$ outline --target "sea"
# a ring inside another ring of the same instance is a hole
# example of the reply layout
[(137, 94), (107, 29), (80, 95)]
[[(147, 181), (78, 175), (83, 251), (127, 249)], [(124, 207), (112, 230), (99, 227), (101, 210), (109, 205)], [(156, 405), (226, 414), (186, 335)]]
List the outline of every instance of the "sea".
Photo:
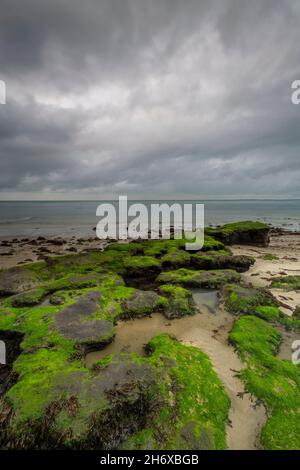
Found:
[[(111, 203), (117, 207), (118, 201), (94, 201), (4, 201), (0, 202), (0, 238), (11, 237), (34, 237), (41, 236), (50, 237), (54, 236), (69, 237), (73, 236), (80, 237), (95, 236), (94, 228), (99, 220), (95, 213), (99, 204)], [(255, 220), (265, 222), (273, 226), (287, 229), (293, 231), (300, 231), (300, 198), (291, 200), (210, 200), (202, 201), (198, 200), (138, 201), (128, 201), (128, 204), (144, 202), (150, 213), (150, 203), (183, 203), (204, 204), (205, 225), (218, 225), (231, 222), (245, 220)]]

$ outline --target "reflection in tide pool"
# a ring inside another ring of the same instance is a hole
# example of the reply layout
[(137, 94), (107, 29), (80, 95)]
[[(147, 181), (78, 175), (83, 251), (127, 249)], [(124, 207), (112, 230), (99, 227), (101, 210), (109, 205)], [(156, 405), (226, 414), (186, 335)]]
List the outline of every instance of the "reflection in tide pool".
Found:
[(200, 335), (201, 329), (208, 331), (212, 331), (226, 323), (226, 317), (231, 321), (231, 316), (227, 313), (218, 309), (218, 291), (212, 290), (192, 289), (193, 297), (196, 304), (198, 313), (192, 316), (187, 316), (179, 319), (169, 320), (159, 313), (152, 314), (151, 317), (146, 317), (120, 322), (116, 328), (116, 336), (113, 342), (102, 350), (89, 353), (86, 357), (86, 364), (89, 368), (95, 361), (102, 359), (109, 354), (129, 353), (134, 352), (144, 355), (144, 346), (155, 336), (162, 333), (168, 333), (174, 335), (179, 339), (184, 332), (186, 336), (189, 330), (194, 331), (198, 327)]

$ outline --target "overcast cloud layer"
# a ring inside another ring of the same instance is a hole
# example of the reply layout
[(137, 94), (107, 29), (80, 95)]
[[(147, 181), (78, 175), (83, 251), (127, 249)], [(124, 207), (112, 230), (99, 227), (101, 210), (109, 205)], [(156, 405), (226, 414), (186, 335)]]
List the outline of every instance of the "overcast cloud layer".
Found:
[(161, 197), (300, 197), (300, 107), (291, 103), (291, 83), (300, 77), (300, 0), (59, 0), (2, 0), (0, 16), (0, 78), (7, 83), (7, 104), (0, 106), (0, 199), (21, 198), (105, 198), (125, 194), (134, 197), (156, 198)]

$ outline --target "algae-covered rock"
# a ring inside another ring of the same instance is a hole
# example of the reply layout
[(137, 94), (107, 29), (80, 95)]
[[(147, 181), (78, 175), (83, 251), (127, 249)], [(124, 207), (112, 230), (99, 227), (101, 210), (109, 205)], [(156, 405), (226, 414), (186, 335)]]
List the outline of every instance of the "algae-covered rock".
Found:
[(244, 314), (252, 314), (256, 307), (265, 306), (272, 306), (276, 307), (278, 304), (276, 300), (270, 292), (263, 288), (259, 288), (247, 287), (235, 284), (231, 284), (227, 285), (224, 285), (221, 292), (227, 309), (230, 313), (237, 314), (241, 313)]
[(198, 269), (204, 269), (208, 270), (215, 269), (233, 269), (239, 272), (246, 272), (255, 261), (254, 258), (242, 255), (238, 256), (219, 254), (217, 252), (213, 254), (208, 254), (199, 252), (191, 256), (190, 264), (193, 268)]
[(49, 297), (49, 303), (52, 305), (63, 305), (68, 299), (68, 292), (64, 290), (60, 290), (55, 292)]
[(126, 318), (141, 317), (149, 315), (154, 312), (160, 310), (166, 304), (166, 300), (153, 291), (146, 291), (134, 289), (132, 293), (129, 298), (123, 301), (122, 306), (122, 318)]
[(55, 326), (62, 336), (73, 341), (82, 348), (85, 352), (99, 349), (108, 343), (112, 341), (115, 333), (114, 327), (112, 322), (105, 320), (92, 319), (99, 309), (99, 303), (101, 296), (99, 292), (89, 292), (81, 297), (75, 302), (58, 313), (55, 320)]
[(161, 265), (159, 261), (155, 258), (150, 256), (133, 256), (133, 257), (126, 259), (124, 263), (125, 272), (124, 276), (128, 285), (131, 285), (135, 287), (142, 287), (154, 281), (157, 276), (161, 271)]
[(168, 301), (163, 310), (165, 316), (170, 319), (177, 318), (188, 315), (191, 315), (195, 313), (195, 306), (192, 295), (191, 291), (179, 286), (167, 285), (162, 285), (159, 289), (160, 294), (168, 299)]
[(114, 356), (108, 356), (95, 364), (93, 370), (88, 370), (77, 362), (70, 363), (67, 368), (56, 367), (54, 363), (45, 383), (39, 369), (46, 367), (43, 362), (36, 363), (36, 375), (29, 394), (25, 387), (29, 384), (23, 378), (13, 386), (0, 403), (0, 415), (2, 427), (0, 437), (1, 449), (122, 449), (222, 449), (226, 448), (226, 428), (230, 401), (207, 356), (197, 348), (184, 345), (166, 335), (162, 335), (152, 339), (147, 349), (148, 357), (139, 357), (134, 354)]
[(17, 294), (11, 297), (10, 298), (11, 305), (14, 307), (21, 307), (38, 305), (43, 299), (45, 297), (46, 293), (45, 289), (41, 288), (37, 289), (34, 289)]
[[(239, 281), (241, 275), (231, 270), (206, 270), (173, 269), (191, 261), (191, 254), (184, 251), (185, 240), (150, 240), (144, 242), (112, 245), (105, 250), (58, 257), (0, 273), (0, 295), (15, 295), (1, 301), (0, 330), (18, 335), (18, 354), (13, 356), (0, 404), (0, 420), (2, 425), (0, 448), (95, 448), (99, 449), (134, 448), (180, 449), (210, 449), (227, 447), (225, 428), (228, 416), (229, 400), (207, 357), (198, 349), (185, 346), (165, 335), (150, 342), (147, 358), (135, 355), (107, 356), (91, 370), (85, 367), (84, 352), (101, 348), (114, 338), (114, 327), (119, 319), (144, 316), (160, 310), (169, 318), (192, 314), (194, 309), (191, 293), (183, 287), (218, 287), (225, 283)], [(222, 242), (206, 234), (204, 250), (208, 256), (215, 255), (211, 250), (217, 250), (220, 257), (229, 255)], [(158, 293), (151, 290), (157, 275), (160, 286)], [(161, 273), (161, 264), (170, 271)], [(124, 276), (127, 286), (119, 275)]]
[(177, 442), (178, 447), (182, 450), (214, 450), (215, 448), (214, 435), (212, 429), (204, 424), (199, 425), (196, 421), (190, 421), (183, 426), (180, 431)]
[(298, 319), (296, 320), (300, 320), (300, 306), (297, 306), (294, 311), (293, 314), (293, 318)]
[(240, 274), (233, 270), (226, 270), (194, 271), (183, 268), (175, 271), (165, 272), (161, 273), (157, 278), (156, 282), (160, 284), (164, 284), (181, 285), (187, 287), (214, 288), (218, 288), (223, 285), (232, 282), (238, 282), (240, 279)]
[(287, 276), (280, 276), (273, 279), (271, 283), (271, 287), (276, 288), (280, 288), (289, 291), (295, 290), (296, 291), (300, 290), (300, 276), (296, 275), (289, 275)]
[[(151, 365), (137, 363), (130, 357), (123, 356), (109, 361), (106, 366), (92, 372), (83, 368), (72, 371), (56, 371), (48, 384), (48, 394), (43, 396), (40, 412), (23, 422), (10, 406), (9, 400), (4, 400), (0, 405), (0, 416), (4, 425), (0, 438), (1, 448), (26, 449), (64, 449), (68, 448), (77, 449), (116, 449), (122, 441), (145, 424), (145, 416), (149, 409), (153, 405), (152, 398), (155, 394), (155, 375)], [(33, 393), (32, 400), (36, 397)]]
[(153, 449), (198, 450), (221, 449), (226, 448), (226, 426), (230, 405), (230, 401), (219, 378), (213, 369), (209, 359), (202, 351), (194, 347), (184, 345), (168, 335), (159, 335), (152, 339), (147, 347), (149, 355), (146, 359), (157, 370), (161, 371), (162, 375), (156, 379), (160, 394), (160, 404), (154, 408), (143, 429), (134, 434), (122, 444), (122, 449)]
[(177, 269), (183, 267), (188, 267), (190, 264), (191, 255), (187, 252), (183, 250), (178, 250), (171, 252), (164, 255), (161, 259), (163, 268)]
[[(66, 275), (48, 283), (45, 288), (49, 294), (60, 290), (64, 290), (81, 289), (85, 288), (92, 287), (103, 284), (108, 277), (107, 273), (103, 272), (103, 273), (74, 274), (72, 273)], [(110, 274), (111, 280), (114, 276), (114, 283), (118, 285), (123, 285), (124, 283), (123, 279), (119, 276)]]
[(261, 434), (261, 443), (264, 449), (275, 450), (294, 450), (299, 449), (300, 443), (299, 423), (300, 419), (300, 382), (299, 367), (290, 361), (279, 359), (276, 355), (280, 347), (281, 335), (278, 330), (264, 320), (253, 316), (243, 316), (235, 322), (233, 329), (230, 335), (230, 341), (237, 350), (245, 364), (245, 369), (241, 372), (240, 377), (244, 382), (247, 391), (265, 405), (268, 412), (268, 417)]
[(42, 281), (36, 272), (28, 267), (15, 267), (0, 271), (0, 296), (17, 294), (31, 289), (41, 285)]
[(271, 228), (267, 224), (259, 222), (247, 221), (241, 221), (243, 222), (229, 223), (217, 228), (206, 228), (205, 230), (206, 234), (214, 237), (224, 243), (229, 245), (236, 244), (242, 244), (258, 246), (262, 246), (264, 247), (269, 245), (270, 237), (269, 238)]

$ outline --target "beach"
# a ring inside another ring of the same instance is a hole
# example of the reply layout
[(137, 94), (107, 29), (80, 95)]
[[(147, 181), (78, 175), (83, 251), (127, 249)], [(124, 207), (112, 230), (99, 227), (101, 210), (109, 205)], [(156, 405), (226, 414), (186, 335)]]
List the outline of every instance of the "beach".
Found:
[[(168, 409), (172, 411), (174, 393), (179, 401), (184, 399), (184, 390), (194, 384), (191, 393), (197, 396), (196, 389), (203, 380), (199, 410), (193, 415), (194, 406), (188, 409), (189, 419), (198, 419), (208, 395), (216, 394), (217, 407), (212, 416), (214, 429), (223, 436), (219, 444), (204, 430), (205, 444), (188, 436), (188, 446), (253, 450), (284, 445), (281, 428), (273, 429), (268, 401), (269, 389), (255, 388), (262, 366), (260, 349), (269, 344), (268, 335), (277, 343), (267, 361), (276, 360), (280, 365), (277, 381), (291, 381), (284, 371), (284, 363), (291, 363), (292, 343), (299, 338), (299, 321), (294, 313), (300, 302), (299, 289), (271, 285), (277, 280), (291, 275), (300, 275), (300, 233), (255, 222), (244, 222), (206, 229), (204, 249), (197, 253), (186, 252), (182, 240), (122, 241), (100, 240), (96, 237), (41, 236), (16, 238), (2, 237), (0, 247), (3, 337), (7, 341), (6, 329), (18, 346), (19, 331), (30, 339), (23, 343), (21, 356), (26, 364), (27, 354), (38, 355), (43, 351), (49, 363), (50, 391), (56, 396), (56, 381), (63, 379), (62, 389), (86, 397), (98, 386), (101, 398), (108, 382), (112, 396), (120, 389), (125, 408), (132, 398), (132, 381), (139, 381), (154, 394), (152, 373), (161, 374), (161, 365), (151, 362), (155, 340), (165, 355), (168, 350), (167, 368), (184, 358), (183, 369), (189, 371), (177, 391), (170, 384)], [(259, 361), (254, 363), (254, 383), (247, 382), (243, 374), (248, 367), (244, 352), (250, 347), (251, 354), (258, 354)], [(28, 398), (28, 414), (35, 413), (35, 403), (31, 404), (31, 396), (35, 396), (38, 404), (40, 399), (38, 389), (33, 382)], [(126, 433), (116, 441), (128, 448), (149, 445), (141, 441), (126, 441)], [(148, 415), (148, 402), (139, 390), (138, 407), (142, 406), (141, 416)], [(155, 448), (166, 445), (167, 429), (158, 439), (155, 431)], [(4, 371), (2, 387), (10, 387), (10, 376)], [(68, 371), (70, 363), (80, 378), (73, 386), (73, 372)], [(89, 407), (84, 398), (82, 409), (90, 421)], [(137, 416), (133, 411), (132, 437), (137, 426)], [(28, 377), (34, 377), (35, 362), (29, 366)], [(90, 446), (89, 436), (83, 429), (81, 438)], [(263, 342), (252, 347), (252, 342), (262, 335)], [(42, 402), (49, 403), (48, 384)], [(48, 437), (53, 432), (49, 427), (44, 446), (49, 446)], [(43, 371), (38, 380), (43, 382), (48, 373)], [(115, 403), (113, 398), (111, 419), (115, 416)], [(183, 446), (180, 435), (174, 446)], [(42, 416), (48, 408), (43, 406), (39, 412)], [(207, 371), (199, 370), (207, 361)], [(128, 426), (123, 416), (122, 430)], [(271, 426), (271, 437), (264, 437)], [(53, 357), (58, 361), (52, 371)], [(214, 408), (214, 402), (209, 405), (207, 412)], [(28, 317), (23, 327), (24, 312)], [(75, 431), (73, 438), (76, 446), (77, 435)], [(33, 437), (39, 449), (38, 437)], [(102, 407), (95, 403), (95, 411)], [(295, 432), (296, 443), (300, 436)], [(193, 379), (194, 369), (198, 371)]]
[(288, 315), (292, 315), (294, 310), (300, 303), (300, 292), (293, 290), (286, 292), (282, 289), (274, 288), (270, 287), (270, 284), (274, 278), (281, 276), (300, 275), (300, 233), (296, 232), (280, 231), (275, 230), (270, 237), (270, 243), (268, 247), (255, 247), (236, 245), (231, 248), (235, 255), (245, 255), (255, 257), (255, 263), (247, 272), (243, 273), (243, 278), (246, 283), (258, 287), (269, 287), (271, 292), (280, 302), (281, 310)]
[[(282, 229), (271, 231), (269, 247), (263, 247), (240, 245), (232, 245), (232, 251), (234, 255), (241, 255), (250, 256), (255, 259), (255, 263), (247, 272), (243, 274), (243, 278), (246, 283), (255, 287), (269, 287), (272, 280), (278, 276), (291, 275), (300, 275), (300, 232), (292, 232)], [(46, 259), (52, 257), (98, 250), (102, 251), (112, 241), (106, 240), (100, 240), (96, 237), (46, 237), (41, 236), (37, 237), (25, 237), (19, 238), (7, 237), (0, 239), (0, 268), (4, 269)], [(300, 305), (300, 293), (296, 291), (282, 292), (282, 289), (271, 288), (271, 292), (280, 302), (282, 310), (288, 315), (292, 314), (297, 305)]]

